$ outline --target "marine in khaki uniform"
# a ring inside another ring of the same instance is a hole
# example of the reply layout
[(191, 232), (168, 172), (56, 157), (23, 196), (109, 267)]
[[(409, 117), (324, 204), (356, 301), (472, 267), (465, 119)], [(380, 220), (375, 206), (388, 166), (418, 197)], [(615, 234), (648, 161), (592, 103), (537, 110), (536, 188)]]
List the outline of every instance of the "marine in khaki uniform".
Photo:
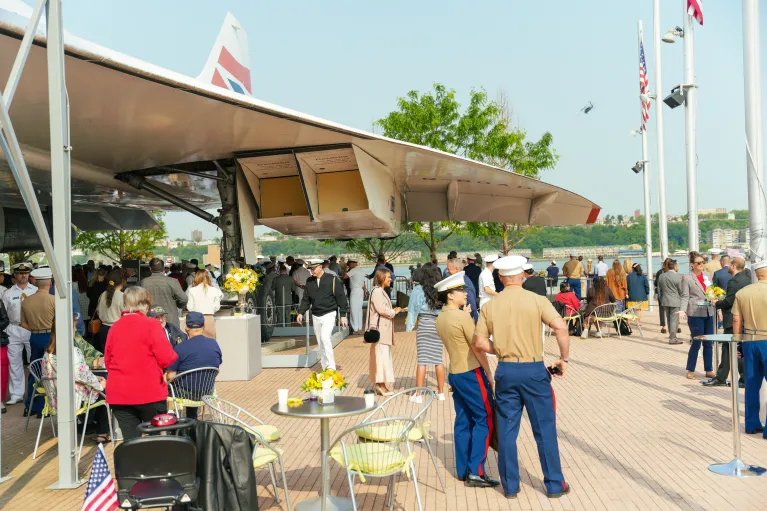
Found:
[[(755, 273), (758, 281), (744, 287), (737, 292), (731, 312), (733, 316), (733, 333), (755, 334), (767, 334), (767, 261), (762, 261), (752, 265), (752, 269)], [(743, 342), (742, 347), (744, 362), (745, 402), (745, 433), (750, 434), (764, 432), (764, 427), (759, 418), (760, 406), (759, 395), (763, 380), (767, 375), (767, 342)], [(767, 439), (767, 434), (763, 434), (763, 438)]]
[[(26, 298), (21, 305), (20, 321), (22, 328), (30, 332), (31, 361), (41, 359), (50, 340), (50, 333), (53, 325), (55, 310), (55, 297), (50, 292), (52, 281), (52, 272), (50, 268), (39, 268), (32, 271), (30, 275), (35, 281), (38, 289), (36, 293)], [(30, 404), (35, 380), (31, 373), (28, 378), (27, 394), (25, 405), (24, 415), (33, 414), (41, 417), (44, 401), (39, 399)]]
[(436, 329), (450, 357), (450, 367), (448, 379), (453, 391), (453, 397), (456, 414), (454, 426), (454, 437), (456, 472), (457, 477), (471, 487), (497, 487), (499, 482), (489, 478), (485, 471), (485, 463), (492, 433), (494, 428), (492, 391), (487, 376), (489, 370), (486, 353), (473, 347), (473, 339), (475, 327), (471, 316), (467, 310), (461, 310), (467, 303), (467, 292), (464, 279), (464, 272), (458, 272), (437, 283), (435, 288), (439, 294), (439, 301), (444, 304), (436, 321)]
[(550, 368), (559, 372), (558, 377), (565, 377), (569, 355), (569, 338), (567, 326), (547, 298), (523, 289), (523, 268), (527, 259), (519, 256), (506, 256), (494, 263), (505, 289), (483, 307), (475, 331), (474, 348), (497, 355), (499, 362), (495, 375), (495, 391), (498, 416), (498, 464), (505, 495), (514, 499), (519, 491), (519, 467), (516, 441), (519, 431), (523, 407), (527, 410), (537, 445), (544, 476), (544, 484), (548, 498), (555, 498), (569, 493), (570, 489), (563, 476), (558, 446), (551, 374), (542, 359), (542, 324), (548, 325), (555, 333), (561, 356)]
[(26, 349), (28, 360), (32, 360), (30, 348), (30, 332), (21, 326), (21, 304), (30, 296), (37, 292), (37, 287), (29, 283), (29, 274), (32, 269), (32, 263), (19, 263), (12, 266), (12, 270), (14, 277), (14, 283), (2, 297), (10, 322), (6, 330), (9, 337), (8, 353), (9, 363), (9, 398), (5, 404), (10, 405), (17, 404), (23, 400), (25, 390), (24, 379), (24, 370), (22, 354)]

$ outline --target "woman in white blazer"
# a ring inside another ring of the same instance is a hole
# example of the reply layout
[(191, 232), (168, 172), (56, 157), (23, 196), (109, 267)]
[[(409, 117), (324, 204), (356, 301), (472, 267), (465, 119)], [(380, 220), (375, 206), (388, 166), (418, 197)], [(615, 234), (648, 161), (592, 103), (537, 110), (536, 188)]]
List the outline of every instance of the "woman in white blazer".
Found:
[(202, 269), (197, 271), (192, 282), (192, 286), (187, 289), (188, 301), (186, 307), (189, 312), (199, 312), (203, 314), (205, 318), (204, 335), (214, 339), (216, 338), (214, 314), (220, 309), (223, 295), (222, 291), (218, 288), (213, 286), (211, 282), (210, 275), (207, 270)]
[(692, 252), (690, 256), (691, 272), (682, 278), (680, 315), (682, 319), (687, 319), (693, 341), (688, 354), (687, 369), (687, 379), (695, 379), (694, 373), (701, 344), (703, 345), (704, 368), (707, 377), (711, 378), (715, 376), (713, 365), (713, 348), (711, 340), (703, 342), (694, 340), (696, 336), (714, 334), (714, 326), (715, 308), (707, 302), (706, 291), (712, 284), (709, 278), (705, 275), (704, 270), (705, 259), (698, 252)]

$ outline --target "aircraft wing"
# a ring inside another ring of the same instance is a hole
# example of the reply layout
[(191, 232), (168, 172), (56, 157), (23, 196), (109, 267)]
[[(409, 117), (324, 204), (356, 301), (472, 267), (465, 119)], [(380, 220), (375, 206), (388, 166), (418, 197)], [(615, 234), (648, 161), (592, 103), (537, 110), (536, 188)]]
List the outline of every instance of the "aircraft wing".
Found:
[[(73, 210), (101, 207), (155, 210), (178, 209), (170, 204), (115, 179), (117, 174), (138, 173), (195, 206), (209, 210), (220, 205), (216, 181), (203, 176), (218, 165), (235, 165), (244, 176), (257, 207), (257, 222), (292, 235), (322, 238), (379, 237), (397, 235), (407, 221), (502, 221), (525, 224), (560, 225), (594, 223), (600, 210), (592, 201), (559, 187), (458, 156), (361, 131), (278, 106), (234, 91), (244, 88), (233, 83), (230, 90), (161, 68), (66, 34), (65, 40), (72, 148)], [(11, 107), (11, 118), (37, 185), (45, 188), (49, 143), (45, 38), (38, 32)], [(4, 15), (0, 1), (0, 82), (8, 75), (26, 26), (18, 17)], [(18, 200), (18, 193), (5, 165), (0, 165), (0, 200)], [(178, 170), (195, 170), (196, 176)]]

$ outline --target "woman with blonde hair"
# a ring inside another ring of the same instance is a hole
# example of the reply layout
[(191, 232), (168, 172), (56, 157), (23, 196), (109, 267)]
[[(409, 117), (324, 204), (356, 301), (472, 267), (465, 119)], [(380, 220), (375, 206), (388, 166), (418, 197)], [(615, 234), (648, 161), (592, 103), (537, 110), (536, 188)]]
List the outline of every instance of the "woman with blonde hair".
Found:
[(370, 348), (369, 375), (370, 380), (374, 385), (374, 390), (376, 394), (388, 396), (393, 394), (388, 388), (387, 383), (395, 383), (392, 352), (392, 347), (394, 342), (393, 329), (393, 319), (402, 309), (398, 307), (393, 308), (391, 301), (385, 289), (391, 286), (391, 272), (387, 269), (377, 269), (374, 274), (374, 286), (369, 298), (366, 330), (377, 330), (380, 335), (378, 342), (371, 343)]
[(625, 258), (624, 260), (623, 267), (624, 271), (627, 275), (633, 272), (633, 262), (631, 258)]
[(609, 269), (606, 275), (606, 282), (608, 287), (617, 301), (623, 304), (627, 296), (628, 292), (626, 273), (619, 260), (615, 258), (611, 269)]
[(96, 347), (100, 352), (104, 353), (109, 331), (112, 325), (120, 319), (123, 309), (123, 276), (121, 270), (113, 270), (105, 277), (106, 289), (99, 298), (96, 312), (102, 323), (98, 338), (98, 344)]
[(214, 314), (220, 309), (223, 295), (222, 291), (218, 288), (213, 286), (211, 281), (209, 271), (202, 269), (196, 272), (191, 286), (187, 290), (188, 301), (186, 307), (189, 312), (200, 312), (205, 318), (205, 323), (203, 331), (205, 336), (214, 339), (216, 335)]

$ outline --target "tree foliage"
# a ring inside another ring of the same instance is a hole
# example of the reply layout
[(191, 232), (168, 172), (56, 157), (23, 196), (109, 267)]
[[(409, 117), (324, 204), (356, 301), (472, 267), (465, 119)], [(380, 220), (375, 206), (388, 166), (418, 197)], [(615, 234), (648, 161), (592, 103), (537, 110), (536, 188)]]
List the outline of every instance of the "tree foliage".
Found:
[(159, 226), (159, 229), (133, 230), (93, 231), (79, 231), (73, 246), (86, 252), (99, 254), (107, 258), (120, 262), (126, 254), (150, 252), (166, 237), (166, 229), (162, 218), (164, 213), (154, 212), (155, 217)]
[(441, 222), (409, 223), (409, 230), (415, 234), (426, 246), (429, 251), (429, 260), (433, 261), (437, 259), (436, 252), (448, 238), (455, 234), (465, 232), (464, 226), (461, 222), (443, 221)]
[[(383, 239), (384, 238), (355, 239), (344, 242), (344, 248), (346, 253), (360, 254), (367, 261), (376, 261), (379, 256), (383, 256), (388, 260), (394, 260), (401, 256), (403, 253), (417, 249), (416, 241), (407, 236), (396, 236), (398, 237)], [(332, 246), (338, 243), (332, 240), (327, 240), (327, 246)]]

